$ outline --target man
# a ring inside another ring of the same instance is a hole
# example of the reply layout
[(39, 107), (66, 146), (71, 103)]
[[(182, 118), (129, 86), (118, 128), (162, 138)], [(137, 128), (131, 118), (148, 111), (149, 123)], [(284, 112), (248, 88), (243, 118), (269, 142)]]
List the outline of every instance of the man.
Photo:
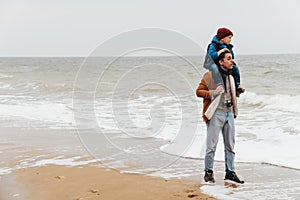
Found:
[[(205, 174), (204, 178), (205, 182), (209, 182), (214, 183), (215, 181), (213, 172), (214, 158), (220, 131), (222, 131), (225, 153), (225, 165), (226, 171), (225, 180), (230, 180), (239, 183), (245, 183), (237, 177), (235, 172), (234, 161), (235, 154), (234, 150), (235, 138), (235, 128), (234, 119), (238, 114), (235, 85), (232, 75), (233, 61), (230, 51), (226, 50), (219, 55), (219, 70), (224, 83), (225, 91), (222, 86), (216, 87), (211, 71), (206, 72), (203, 77), (196, 91), (197, 96), (203, 98), (203, 118), (207, 126), (207, 130), (206, 153), (204, 162), (205, 166)], [(214, 108), (211, 107), (215, 104)]]

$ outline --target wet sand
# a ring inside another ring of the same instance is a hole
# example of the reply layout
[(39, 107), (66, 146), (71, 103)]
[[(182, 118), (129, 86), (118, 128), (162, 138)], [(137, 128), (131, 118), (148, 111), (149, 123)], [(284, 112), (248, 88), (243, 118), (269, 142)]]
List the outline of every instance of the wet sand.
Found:
[(166, 180), (161, 178), (149, 177), (143, 175), (131, 174), (121, 174), (117, 171), (98, 168), (99, 167), (85, 166), (72, 167), (51, 165), (47, 166), (23, 169), (16, 172), (17, 180), (24, 185), (24, 189), (28, 192), (26, 199), (34, 200), (71, 199), (78, 200), (107, 199), (111, 200), (118, 199), (144, 200), (151, 199), (161, 200), (170, 199), (215, 199), (203, 194), (202, 195), (199, 189), (200, 185), (190, 181), (174, 180)]

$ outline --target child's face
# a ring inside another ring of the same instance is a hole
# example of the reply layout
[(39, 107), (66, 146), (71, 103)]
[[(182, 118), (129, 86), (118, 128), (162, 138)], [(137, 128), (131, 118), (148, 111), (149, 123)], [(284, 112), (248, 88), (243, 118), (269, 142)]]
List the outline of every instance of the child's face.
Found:
[(221, 42), (227, 45), (231, 43), (231, 40), (233, 36), (232, 35), (228, 35), (230, 36), (227, 36), (221, 39)]

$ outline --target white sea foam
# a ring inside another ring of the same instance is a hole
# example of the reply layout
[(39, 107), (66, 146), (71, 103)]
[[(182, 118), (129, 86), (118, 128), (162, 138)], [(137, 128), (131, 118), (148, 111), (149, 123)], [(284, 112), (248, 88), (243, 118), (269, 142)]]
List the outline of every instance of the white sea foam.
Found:
[[(116, 105), (112, 103), (109, 99), (96, 102), (95, 108), (98, 124), (103, 129), (108, 132), (122, 129), (124, 125), (129, 134), (130, 135), (137, 134), (141, 134), (141, 131), (138, 132), (137, 130), (141, 130), (145, 132), (150, 131), (156, 127), (150, 126), (154, 118), (158, 118), (162, 123), (159, 125), (161, 126), (158, 132), (152, 134), (157, 138), (168, 140), (174, 139), (181, 124), (181, 111), (180, 104), (170, 99), (170, 97), (165, 97), (153, 96), (149, 97), (140, 95), (138, 98), (130, 100), (123, 105)], [(115, 115), (121, 115), (125, 116), (124, 119), (128, 119), (125, 124), (122, 124), (122, 120)], [(153, 113), (156, 105), (160, 105), (160, 109)], [(124, 111), (121, 113), (115, 112), (123, 109)]]
[(218, 199), (227, 200), (237, 200), (241, 198), (236, 198), (230, 197), (230, 193), (231, 194), (233, 189), (231, 188), (227, 188), (222, 186), (208, 185), (204, 185), (206, 186), (202, 186), (201, 189), (202, 192)]
[(38, 125), (59, 127), (62, 126), (66, 127), (67, 126), (71, 126), (74, 122), (72, 112), (68, 106), (64, 104), (59, 103), (41, 102), (36, 102), (35, 104), (31, 103), (16, 104), (8, 104), (6, 103), (0, 104), (0, 108), (1, 116), (8, 120), (10, 119), (16, 122), (13, 124), (3, 124), (3, 126), (14, 126), (19, 127), (26, 126), (30, 121), (33, 127)]
[(38, 167), (48, 165), (56, 165), (69, 166), (71, 167), (85, 165), (95, 163), (99, 162), (98, 161), (97, 159), (87, 159), (87, 161), (84, 157), (78, 156), (72, 157), (58, 156), (51, 158), (47, 158), (47, 156), (39, 155), (40, 156), (35, 156), (21, 160), (20, 160), (19, 164), (16, 165), (12, 167), (6, 167), (0, 168), (0, 175), (3, 175), (8, 174), (16, 170), (17, 170), (30, 167)]
[(48, 159), (39, 160), (34, 163), (35, 164), (30, 164), (30, 166), (35, 167), (49, 165), (57, 165), (70, 166), (74, 167), (75, 166), (86, 165), (88, 164), (97, 162), (97, 160), (79, 160), (82, 158), (78, 156), (77, 157), (65, 158), (61, 156), (57, 157)]
[(5, 84), (7, 83), (0, 82), (0, 89), (14, 90), (14, 88), (9, 84)]
[(0, 73), (0, 79), (7, 78), (13, 78), (15, 76), (12, 75)]
[(12, 168), (6, 167), (2, 168), (0, 168), (0, 175), (2, 175), (10, 173), (12, 170)]

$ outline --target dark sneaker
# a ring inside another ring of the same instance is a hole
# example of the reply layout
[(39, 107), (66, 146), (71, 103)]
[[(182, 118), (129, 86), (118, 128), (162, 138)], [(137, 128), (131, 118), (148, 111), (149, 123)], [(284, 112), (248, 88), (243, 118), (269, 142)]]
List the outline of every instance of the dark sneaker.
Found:
[(213, 171), (205, 171), (204, 181), (206, 182), (215, 183), (215, 181)]
[(223, 180), (229, 180), (234, 181), (234, 182), (243, 184), (244, 182), (245, 181), (241, 181), (238, 177), (235, 172), (226, 172), (225, 179)]
[(237, 88), (236, 91), (236, 96), (239, 97), (240, 95), (241, 94), (245, 92), (245, 89), (243, 88)]

